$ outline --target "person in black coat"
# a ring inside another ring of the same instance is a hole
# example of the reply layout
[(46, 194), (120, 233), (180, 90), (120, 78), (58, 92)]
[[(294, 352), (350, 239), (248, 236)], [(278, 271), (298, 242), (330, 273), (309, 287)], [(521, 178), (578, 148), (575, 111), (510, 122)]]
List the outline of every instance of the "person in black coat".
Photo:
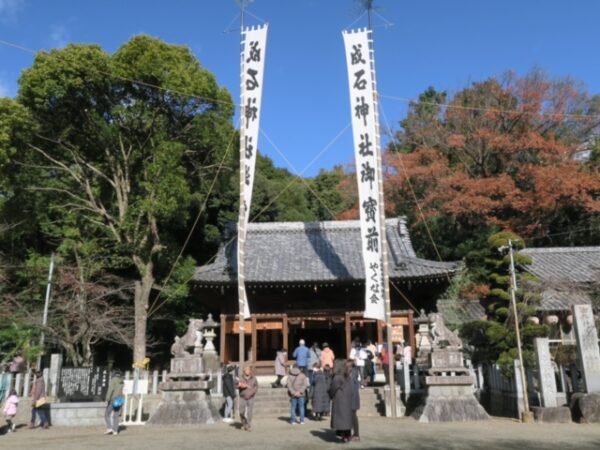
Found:
[(357, 399), (354, 393), (355, 388), (352, 374), (355, 368), (354, 362), (351, 359), (346, 361), (336, 361), (335, 374), (331, 382), (329, 393), (332, 401), (331, 428), (335, 429), (337, 434), (346, 442), (352, 441), (351, 432), (354, 426), (353, 408), (356, 404)]
[(361, 384), (359, 380), (359, 372), (353, 361), (349, 361), (346, 365), (346, 370), (349, 374), (352, 394), (351, 406), (352, 410), (352, 436), (349, 440), (356, 441), (360, 441), (359, 432), (359, 425), (357, 412), (360, 408), (360, 392)]
[(318, 363), (313, 366), (313, 378), (311, 382), (311, 392), (312, 412), (314, 415), (316, 420), (323, 420), (322, 416), (330, 411), (330, 402), (329, 391), (331, 380), (328, 374), (323, 371)]
[(223, 395), (225, 402), (225, 406), (224, 413), (223, 422), (229, 423), (233, 422), (233, 408), (235, 393), (235, 386), (234, 379), (233, 375), (235, 367), (232, 365), (228, 365), (226, 368), (222, 378), (223, 384)]

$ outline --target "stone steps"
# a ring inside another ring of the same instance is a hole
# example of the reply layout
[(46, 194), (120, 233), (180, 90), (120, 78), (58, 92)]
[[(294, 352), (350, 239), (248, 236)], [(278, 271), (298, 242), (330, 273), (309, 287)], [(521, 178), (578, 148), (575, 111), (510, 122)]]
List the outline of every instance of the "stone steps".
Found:
[[(288, 416), (290, 408), (289, 399), (286, 388), (274, 388), (261, 386), (258, 391), (255, 400), (254, 412), (257, 417)], [(359, 417), (379, 417), (385, 415), (385, 406), (383, 400), (383, 388), (366, 388), (360, 390), (360, 395), (361, 407), (358, 413)]]

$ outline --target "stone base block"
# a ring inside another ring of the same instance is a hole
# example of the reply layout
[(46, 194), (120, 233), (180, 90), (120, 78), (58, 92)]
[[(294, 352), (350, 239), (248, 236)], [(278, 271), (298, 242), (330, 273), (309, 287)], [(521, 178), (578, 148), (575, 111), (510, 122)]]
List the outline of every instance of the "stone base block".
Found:
[(457, 386), (440, 385), (436, 386), (428, 386), (426, 395), (420, 406), (415, 409), (411, 416), (422, 423), (441, 422), (470, 421), (489, 420), (490, 417), (474, 396), (472, 386)]
[(571, 423), (571, 413), (569, 407), (532, 407), (533, 415), (536, 422), (543, 423)]
[(203, 361), (201, 356), (197, 355), (189, 355), (184, 357), (176, 357), (172, 358), (171, 363), (171, 373), (175, 374), (180, 373), (193, 373), (198, 374), (203, 373)]
[[(385, 417), (392, 417), (391, 391), (389, 385), (384, 386)], [(405, 414), (405, 408), (400, 398), (400, 390), (399, 386), (396, 386), (396, 417), (403, 417)]]
[(161, 426), (162, 425), (183, 425), (212, 424), (221, 418), (217, 409), (213, 404), (210, 396), (204, 391), (163, 391), (161, 402), (156, 410), (147, 423), (149, 425)]
[(103, 426), (106, 403), (102, 402), (83, 402), (81, 403), (53, 403), (49, 404), (46, 410), (52, 425), (57, 426)]
[(214, 374), (220, 370), (220, 359), (219, 355), (215, 352), (207, 351), (205, 350), (203, 356), (204, 372), (212, 371)]
[(600, 393), (582, 394), (574, 394), (571, 403), (571, 407), (574, 419), (582, 423), (600, 423)]

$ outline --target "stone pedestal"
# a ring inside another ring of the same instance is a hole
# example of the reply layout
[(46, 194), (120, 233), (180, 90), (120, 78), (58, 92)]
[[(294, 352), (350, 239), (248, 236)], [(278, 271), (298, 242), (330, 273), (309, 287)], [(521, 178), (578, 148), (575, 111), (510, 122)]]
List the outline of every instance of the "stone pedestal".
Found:
[(426, 396), (422, 404), (413, 412), (412, 416), (420, 422), (424, 423), (437, 422), (469, 421), (486, 420), (490, 419), (490, 417), (474, 396), (473, 386), (474, 380), (472, 376), (468, 375), (460, 376), (427, 376), (426, 381), (427, 389)]
[(167, 381), (160, 384), (159, 388), (162, 392), (161, 402), (147, 424), (152, 425), (183, 425), (212, 424), (220, 418), (217, 408), (212, 404), (210, 394), (213, 384), (206, 373), (202, 354), (194, 354), (172, 358), (171, 363), (171, 371), (167, 376)]
[(181, 374), (197, 375), (204, 372), (203, 358), (198, 355), (188, 355), (183, 357), (175, 357), (171, 359), (171, 369), (170, 374), (181, 376)]
[(161, 402), (158, 408), (151, 417), (147, 424), (152, 425), (158, 425), (162, 426), (208, 424), (212, 424), (219, 420), (220, 416), (216, 407), (212, 404), (210, 396), (206, 390), (200, 390), (187, 389), (183, 390), (163, 390)]

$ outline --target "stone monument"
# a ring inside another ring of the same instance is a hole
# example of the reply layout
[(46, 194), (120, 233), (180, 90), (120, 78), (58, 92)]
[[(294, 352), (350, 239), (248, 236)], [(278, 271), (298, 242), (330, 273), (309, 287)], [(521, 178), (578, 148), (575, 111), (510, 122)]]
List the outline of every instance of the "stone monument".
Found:
[(538, 369), (538, 378), (541, 396), (541, 402), (543, 407), (557, 407), (557, 390), (555, 374), (552, 364), (549, 348), (549, 343), (548, 338), (534, 338), (534, 344)]
[(600, 351), (598, 343), (598, 336), (593, 311), (591, 305), (573, 305), (574, 321), (574, 330), (577, 343), (578, 355), (583, 374), (584, 388), (586, 393), (600, 392)]
[(593, 311), (591, 305), (573, 305), (574, 326), (574, 330), (577, 346), (578, 359), (582, 371), (583, 385), (585, 393), (577, 393), (572, 396), (571, 405), (574, 418), (585, 423), (600, 423), (600, 351), (598, 343), (598, 336)]
[(538, 381), (542, 406), (533, 406), (532, 409), (534, 417), (537, 422), (554, 423), (567, 423), (571, 422), (571, 414), (569, 408), (564, 406), (559, 406), (557, 399), (557, 390), (555, 374), (551, 358), (548, 338), (535, 338), (534, 343), (536, 357), (538, 370)]
[[(421, 405), (413, 412), (412, 416), (422, 422), (440, 422), (463, 421), (486, 420), (490, 417), (476, 399), (474, 393), (474, 378), (470, 373), (468, 368), (463, 364), (462, 345), (460, 338), (445, 326), (442, 316), (436, 313), (432, 313), (428, 316), (428, 336), (420, 336), (422, 341), (426, 340), (430, 345), (426, 350), (428, 357), (427, 370), (425, 379), (426, 389), (426, 394)], [(419, 333), (425, 333), (425, 329), (419, 324)], [(422, 355), (418, 355), (417, 360), (423, 360)]]
[[(204, 361), (204, 350), (202, 345), (204, 321), (200, 319), (190, 319), (188, 329), (185, 335), (181, 337), (176, 336), (171, 348), (172, 359), (170, 371), (167, 375), (167, 380), (159, 385), (162, 395), (161, 401), (156, 411), (150, 418), (147, 424), (152, 425), (178, 425), (211, 424), (220, 418), (217, 408), (212, 403), (210, 393), (213, 384), (205, 370)], [(212, 351), (216, 354), (214, 347)]]

